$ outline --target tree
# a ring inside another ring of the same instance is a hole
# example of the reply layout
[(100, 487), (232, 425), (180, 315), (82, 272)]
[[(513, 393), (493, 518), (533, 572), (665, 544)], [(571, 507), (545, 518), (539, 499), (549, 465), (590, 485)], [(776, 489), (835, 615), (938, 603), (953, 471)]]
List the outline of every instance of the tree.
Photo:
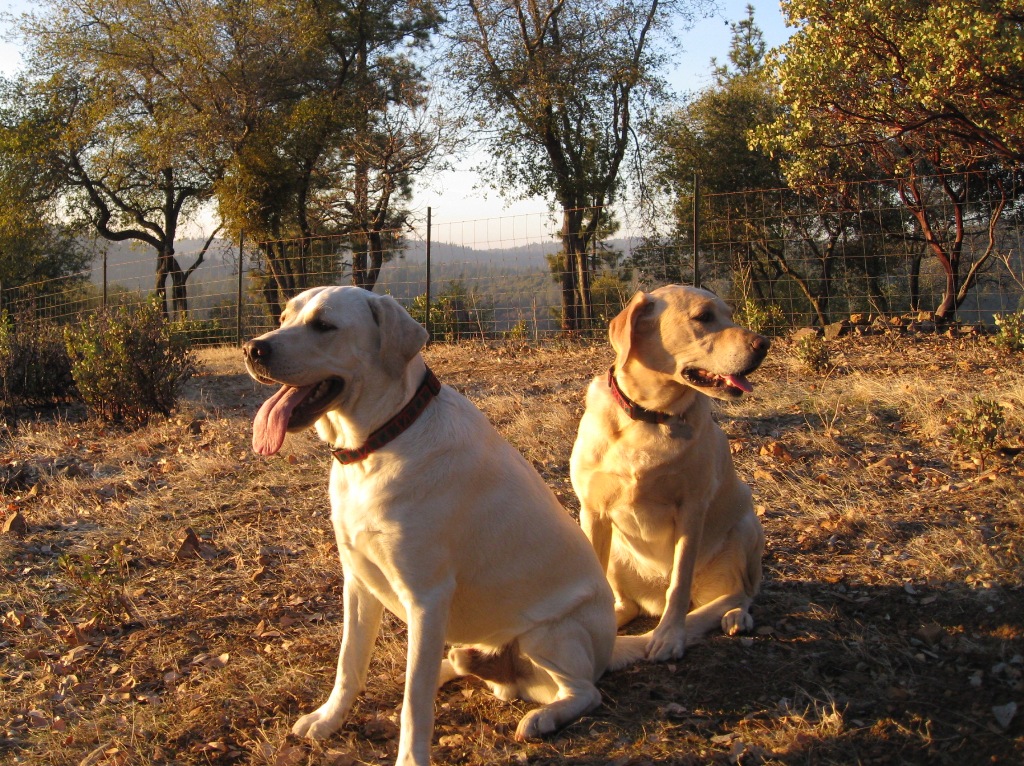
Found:
[[(18, 131), (7, 129), (15, 121), (7, 108), (0, 108), (0, 285), (5, 290), (16, 288), (30, 288), (35, 283), (65, 278), (83, 272), (89, 265), (90, 257), (75, 239), (72, 232), (61, 221), (56, 207), (46, 196), (38, 183), (40, 179), (35, 158), (40, 142), (45, 142), (45, 135), (38, 131)], [(0, 103), (9, 104), (10, 98), (0, 97)]]
[(175, 52), (181, 39), (178, 14), (163, 3), (120, 0), (48, 0), (39, 14), (28, 14), (22, 18), (21, 33), (26, 46), (26, 71), (5, 88), (6, 119), (2, 130), (17, 133), (35, 131), (42, 139), (34, 144), (35, 162), (33, 174), (48, 199), (58, 202), (65, 217), (111, 241), (137, 240), (156, 250), (156, 292), (165, 299), (167, 278), (172, 279), (175, 308), (186, 310), (186, 281), (199, 265), (206, 249), (186, 271), (175, 257), (174, 245), (181, 222), (210, 198), (217, 170), (195, 151), (200, 142), (196, 127), (183, 118), (192, 110), (167, 78), (181, 63)]
[[(306, 283), (311, 255), (308, 249), (314, 236), (329, 235), (347, 238), (352, 247), (352, 282), (371, 289), (388, 252), (389, 232), (400, 229), (409, 215), (400, 205), (409, 197), (413, 177), (435, 159), (444, 131), (424, 118), (426, 85), (412, 55), (425, 44), (441, 19), (433, 3), (402, 0), (364, 0), (354, 3), (331, 1), (289, 3), (288, 18), (279, 19), (273, 14), (244, 18), (253, 29), (226, 26), (222, 34), (236, 40), (229, 78), (234, 92), (245, 94), (245, 108), (229, 107), (225, 134), (233, 156), (217, 189), (219, 211), (232, 230), (243, 230), (260, 241), (266, 275), (263, 291), (272, 312)], [(266, 0), (267, 8), (279, 8), (281, 4)], [(340, 273), (339, 253), (332, 271)], [(280, 24), (291, 31), (282, 38)]]
[[(754, 9), (748, 5), (746, 18), (731, 24), (731, 42), (726, 65), (712, 59), (714, 81), (711, 86), (656, 121), (652, 133), (654, 179), (671, 199), (675, 227), (674, 240), (689, 247), (667, 247), (666, 251), (678, 255), (692, 248), (692, 220), (696, 181), (700, 186), (702, 242), (706, 249), (721, 251), (742, 294), (737, 298), (766, 300), (771, 297), (772, 272), (769, 255), (782, 253), (771, 245), (782, 241), (782, 232), (765, 230), (782, 223), (779, 195), (769, 197), (773, 213), (757, 216), (748, 213), (745, 191), (778, 189), (785, 185), (778, 159), (748, 144), (751, 130), (775, 119), (780, 109), (777, 94), (764, 69), (765, 46), (761, 32), (754, 19)], [(651, 252), (643, 249), (639, 255), (650, 261)], [(670, 273), (682, 275), (681, 264)], [(694, 279), (715, 274), (692, 275)]]
[(561, 210), (564, 265), (561, 277), (562, 327), (566, 332), (582, 329), (593, 316), (590, 298), (590, 273), (585, 255), (602, 217), (603, 208), (613, 202), (620, 189), (622, 164), (632, 141), (637, 118), (665, 89), (657, 73), (666, 56), (658, 46), (674, 16), (689, 20), (689, 6), (657, 0), (455, 0), (448, 30), (453, 48), (450, 74), (472, 103), (494, 160), (488, 169), (495, 184), (506, 192), (550, 196)]
[[(424, 44), (440, 18), (432, 3), (401, 0), (260, 0), (231, 4), (216, 0), (69, 0), (65, 3), (48, 0), (43, 13), (24, 17), (22, 28), (29, 67), (10, 106), (22, 108), (14, 132), (38, 123), (48, 138), (38, 175), (66, 212), (110, 240), (141, 240), (157, 252), (156, 289), (163, 296), (170, 278), (176, 307), (184, 308), (186, 282), (204, 257), (184, 269), (173, 254), (180, 223), (213, 199), (229, 232), (264, 242), (265, 293), (272, 310), (304, 286), (310, 236), (340, 232), (327, 213), (327, 199), (335, 200), (354, 161), (365, 180), (380, 172), (398, 180), (381, 192), (371, 179), (363, 184), (359, 218), (341, 229), (370, 242), (370, 263), (382, 255), (380, 227), (404, 221), (396, 205), (422, 163), (422, 140), (415, 162), (394, 145), (416, 143), (409, 135), (395, 136), (410, 123), (378, 116), (389, 109), (413, 108), (422, 103), (423, 80), (410, 52)], [(378, 149), (352, 161), (353, 153), (367, 145)], [(298, 249), (281, 246), (285, 238), (302, 240)]]
[[(1001, 176), (1000, 166), (1013, 165), (1024, 159), (1024, 11), (1016, 0), (955, 0), (939, 3), (917, 0), (899, 4), (868, 1), (785, 0), (782, 8), (797, 31), (773, 58), (784, 110), (775, 122), (759, 131), (758, 146), (782, 154), (786, 177), (794, 183), (883, 176), (894, 178), (894, 188), (913, 218), (917, 233), (944, 270), (946, 282), (944, 296), (935, 313), (938, 318), (950, 318), (971, 287), (981, 265), (977, 260), (963, 276), (963, 234), (966, 217), (984, 212), (993, 221), (1013, 197), (1016, 184)], [(968, 188), (977, 183), (989, 189), (979, 204), (969, 207)], [(935, 195), (940, 196), (950, 212), (936, 215)]]

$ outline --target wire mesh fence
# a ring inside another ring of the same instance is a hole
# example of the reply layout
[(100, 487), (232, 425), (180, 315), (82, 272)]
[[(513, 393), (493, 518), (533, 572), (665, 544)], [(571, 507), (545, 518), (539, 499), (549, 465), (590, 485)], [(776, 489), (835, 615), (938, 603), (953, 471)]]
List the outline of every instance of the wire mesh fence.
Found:
[[(412, 229), (264, 242), (216, 241), (194, 272), (185, 276), (199, 255), (199, 241), (181, 243), (160, 291), (155, 284), (156, 253), (106, 243), (88, 271), (52, 280), (0, 288), (0, 308), (8, 317), (69, 323), (104, 306), (129, 304), (160, 293), (177, 328), (202, 345), (237, 343), (274, 327), (284, 301), (304, 288), (322, 284), (355, 284), (393, 295), (442, 342), (471, 337), (539, 340), (567, 332), (600, 334), (634, 291), (676, 281), (707, 287), (730, 301), (746, 322), (774, 329), (827, 324), (858, 314), (867, 317), (932, 314), (973, 324), (993, 322), (993, 315), (1023, 308), (1024, 199), (1017, 200), (1015, 186), (967, 175), (883, 181), (799, 190), (781, 189), (729, 194), (702, 194), (695, 188), (681, 226), (661, 233), (636, 228), (614, 237), (569, 230), (560, 212), (465, 221), (417, 220)], [(575, 211), (582, 226), (604, 211)]]

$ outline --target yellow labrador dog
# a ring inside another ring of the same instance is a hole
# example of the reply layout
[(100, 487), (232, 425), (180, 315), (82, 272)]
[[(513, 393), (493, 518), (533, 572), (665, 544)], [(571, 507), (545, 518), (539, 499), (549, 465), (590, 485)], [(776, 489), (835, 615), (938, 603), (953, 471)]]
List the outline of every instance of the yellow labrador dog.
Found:
[[(314, 426), (333, 454), (329, 488), (333, 524), (344, 574), (344, 623), (335, 684), (325, 703), (293, 725), (295, 735), (323, 739), (341, 726), (356, 696), (363, 690), (384, 607), (408, 624), (407, 668), (397, 761), (401, 764), (429, 764), (436, 687), (457, 675), (476, 674), (502, 699), (518, 698), (542, 703), (521, 719), (516, 734), (520, 740), (547, 734), (600, 705), (601, 696), (594, 682), (607, 670), (642, 658), (646, 639), (617, 640), (612, 593), (586, 537), (530, 465), (465, 397), (436, 381), (420, 353), (428, 334), (394, 299), (350, 286), (309, 289), (287, 303), (279, 328), (245, 344), (247, 370), (259, 382), (282, 386), (260, 409), (254, 422), (253, 449), (267, 456), (279, 450), (287, 432)], [(445, 643), (456, 645), (445, 658)]]
[(616, 598), (616, 619), (621, 627), (642, 612), (661, 617), (647, 645), (647, 658), (658, 661), (682, 657), (685, 649), (718, 625), (729, 635), (754, 626), (748, 609), (760, 585), (764, 534), (752, 506), (750, 488), (737, 478), (725, 435), (712, 418), (710, 398), (735, 399), (752, 390), (745, 376), (758, 367), (769, 349), (769, 340), (732, 323), (730, 309), (714, 293), (672, 284), (649, 293), (639, 292), (609, 325), (609, 337), (616, 354), (614, 368), (591, 382), (570, 463), (572, 484), (581, 501), (581, 523), (605, 569)]

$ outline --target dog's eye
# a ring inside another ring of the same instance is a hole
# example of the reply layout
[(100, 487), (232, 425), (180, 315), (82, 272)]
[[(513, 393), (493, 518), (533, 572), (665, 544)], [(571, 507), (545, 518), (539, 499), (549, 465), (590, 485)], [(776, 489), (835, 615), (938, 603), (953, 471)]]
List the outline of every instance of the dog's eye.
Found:
[(337, 329), (335, 326), (320, 318), (315, 318), (310, 322), (310, 326), (317, 332), (328, 332)]
[(697, 322), (702, 324), (709, 323), (714, 320), (714, 314), (710, 311), (704, 311), (693, 317), (693, 321)]

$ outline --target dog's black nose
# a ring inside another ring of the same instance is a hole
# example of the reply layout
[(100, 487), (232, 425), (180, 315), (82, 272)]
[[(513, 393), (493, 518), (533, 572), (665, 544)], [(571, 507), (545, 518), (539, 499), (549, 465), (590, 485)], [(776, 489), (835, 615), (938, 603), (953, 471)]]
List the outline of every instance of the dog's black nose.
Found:
[(753, 350), (763, 355), (767, 353), (771, 345), (770, 341), (767, 337), (760, 335), (755, 335), (751, 343)]
[(246, 358), (255, 361), (259, 361), (266, 362), (271, 354), (271, 345), (267, 342), (256, 339), (249, 341), (243, 345), (243, 353)]

